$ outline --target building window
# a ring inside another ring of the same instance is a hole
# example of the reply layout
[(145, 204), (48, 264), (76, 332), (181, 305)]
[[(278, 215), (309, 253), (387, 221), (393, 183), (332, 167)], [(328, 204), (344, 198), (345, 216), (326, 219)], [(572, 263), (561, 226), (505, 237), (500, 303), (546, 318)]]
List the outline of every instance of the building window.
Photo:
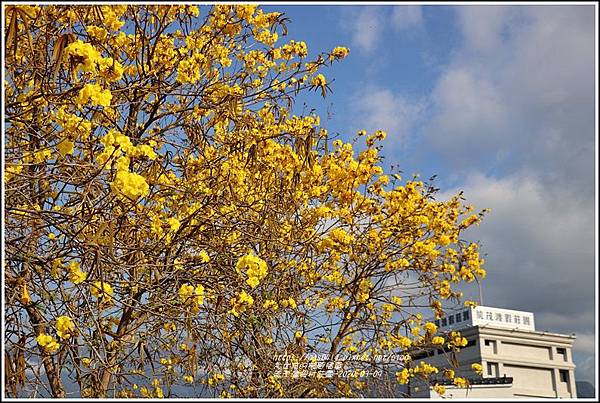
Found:
[(458, 312), (455, 316), (456, 322), (460, 322), (462, 321), (461, 316), (460, 312), (459, 314)]
[(486, 339), (484, 343), (486, 347), (491, 347), (493, 355), (497, 353), (497, 349), (496, 345), (497, 345), (495, 340), (492, 340)]
[(469, 310), (467, 310), (463, 312), (463, 319), (464, 321), (469, 320), (470, 314)]
[(566, 361), (566, 349), (564, 348), (557, 348), (557, 355), (560, 357), (562, 357), (562, 360)]
[(498, 368), (498, 363), (488, 362), (487, 365), (487, 372), (488, 376), (492, 377), (496, 377), (500, 376), (498, 374), (499, 371)]
[(505, 314), (505, 322), (508, 323), (512, 323), (512, 315), (510, 314)]
[(523, 324), (526, 325), (530, 325), (530, 318), (528, 316), (524, 316), (526, 317), (523, 317)]
[(450, 316), (449, 316), (448, 320), (448, 324), (450, 325), (454, 324), (454, 316), (452, 315)]
[(442, 318), (441, 321), (441, 325), (442, 327), (447, 325), (447, 320), (446, 318)]
[(560, 381), (565, 383), (569, 383), (569, 375), (568, 370), (559, 370)]
[(516, 324), (520, 324), (520, 316), (516, 315), (514, 315), (514, 323)]
[(486, 312), (486, 319), (491, 321), (492, 319), (493, 321), (493, 317), (492, 312)]

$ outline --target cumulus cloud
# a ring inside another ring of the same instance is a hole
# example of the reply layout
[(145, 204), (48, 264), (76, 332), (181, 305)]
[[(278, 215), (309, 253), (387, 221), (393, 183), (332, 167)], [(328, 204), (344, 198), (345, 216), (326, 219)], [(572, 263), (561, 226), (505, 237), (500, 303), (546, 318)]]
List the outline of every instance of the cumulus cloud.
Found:
[(536, 313), (536, 322), (543, 330), (568, 332), (588, 328), (594, 321), (594, 227), (588, 223), (594, 214), (593, 205), (588, 205), (571, 196), (567, 189), (553, 195), (548, 193), (540, 182), (535, 177), (520, 173), (499, 179), (473, 174), (460, 188), (464, 191), (468, 201), (480, 208), (492, 208), (480, 227), (470, 231), (469, 237), (481, 240), (487, 253), (487, 263), (489, 278), (486, 282), (484, 300), (504, 305), (510, 304), (517, 308), (530, 309)]
[(575, 371), (575, 376), (576, 380), (581, 381), (588, 381), (595, 385), (595, 360), (593, 356), (589, 356), (581, 360), (577, 367)]
[[(455, 182), (461, 183), (454, 191), (464, 190), (469, 202), (493, 209), (481, 226), (470, 232), (469, 237), (482, 240), (489, 277), (484, 283), (484, 304), (533, 311), (536, 316), (536, 329), (577, 335), (574, 350), (578, 379), (594, 380), (595, 333), (595, 210), (594, 206), (595, 178), (594, 148), (595, 144), (595, 76), (594, 9), (586, 6), (515, 7), (497, 6), (468, 6), (456, 8), (463, 40), (435, 85), (431, 98), (433, 115), (425, 131), (426, 147), (434, 151)], [(467, 177), (462, 183), (455, 179)]]
[(482, 52), (488, 52), (496, 50), (502, 43), (501, 33), (507, 26), (514, 16), (517, 9), (504, 6), (485, 6), (473, 7), (461, 7), (458, 15), (461, 25), (465, 42), (465, 49)]
[(394, 6), (391, 15), (391, 21), (392, 25), (395, 29), (400, 30), (410, 29), (422, 27), (423, 23), (423, 19), (421, 6), (409, 5), (404, 5), (402, 6)]
[(410, 133), (423, 112), (425, 105), (422, 101), (414, 101), (406, 98), (387, 89), (377, 88), (367, 88), (359, 94), (356, 94), (351, 103), (355, 118), (355, 123), (359, 123), (363, 126), (357, 129), (365, 129), (369, 131), (381, 129), (386, 131), (395, 144), (402, 144), (405, 140), (406, 136)]
[[(462, 41), (452, 52), (426, 101), (411, 99), (378, 86), (351, 101), (353, 114), (370, 129), (383, 128), (390, 133), (390, 141), (403, 145), (410, 131), (423, 123), (423, 130), (414, 148), (414, 155), (426, 157), (453, 189), (444, 196), (464, 190), (469, 203), (493, 209), (479, 228), (471, 229), (468, 238), (482, 240), (489, 277), (484, 283), (484, 304), (531, 311), (536, 314), (536, 327), (541, 330), (579, 335), (574, 348), (579, 376), (589, 377), (593, 372), (595, 317), (595, 141), (595, 15), (593, 6), (467, 6), (455, 8)], [(388, 25), (376, 27), (369, 38), (355, 39), (365, 50), (372, 50), (389, 25), (392, 31), (422, 25), (421, 11), (363, 7), (363, 21)]]
[[(505, 137), (500, 134), (507, 131), (511, 116), (508, 105), (505, 104), (501, 88), (468, 66), (457, 66), (446, 72), (440, 79), (432, 95), (433, 103), (438, 112), (433, 119), (429, 134), (431, 145), (453, 164), (455, 168), (470, 168), (484, 161), (489, 162), (489, 155), (484, 156), (482, 150), (499, 150), (505, 143)], [(483, 161), (475, 157), (480, 154)], [(502, 158), (502, 154), (498, 154), (495, 158)]]
[(361, 51), (366, 52), (372, 51), (380, 37), (383, 26), (384, 15), (380, 7), (368, 6), (364, 6), (357, 9), (348, 10), (344, 9), (342, 13), (342, 25), (345, 30), (350, 33), (352, 46), (357, 48)]
[(595, 350), (595, 334), (579, 334), (574, 344), (574, 351), (580, 351), (586, 353), (593, 353)]
[(349, 9), (344, 9), (341, 14), (342, 18), (341, 23), (343, 29), (350, 34), (352, 45), (361, 51), (367, 53), (372, 52), (382, 40), (382, 36), (386, 34), (386, 29), (391, 28), (396, 31), (404, 31), (423, 27), (423, 18), (420, 6), (405, 5), (407, 6), (365, 6)]
[(535, 171), (549, 186), (559, 180), (590, 193), (590, 179), (593, 174), (594, 151), (594, 18), (592, 9), (585, 7), (510, 7), (470, 6), (459, 8), (458, 14), (464, 42), (436, 84), (431, 98), (436, 112), (427, 131), (428, 144), (455, 168), (464, 172), (481, 167), (484, 162), (486, 169), (509, 170), (524, 168)]
[[(525, 310), (535, 312), (537, 330), (570, 334), (574, 332), (578, 337), (574, 349), (588, 356), (594, 353), (595, 344), (593, 338), (594, 326), (596, 314), (594, 305), (595, 285), (593, 205), (575, 197), (567, 187), (549, 192), (541, 181), (529, 173), (521, 172), (501, 178), (494, 178), (474, 173), (460, 186), (442, 195), (443, 200), (463, 189), (467, 202), (479, 208), (492, 208), (480, 226), (470, 230), (465, 235), (470, 239), (481, 240), (489, 277), (483, 282), (483, 305)], [(473, 291), (471, 297), (478, 298)]]

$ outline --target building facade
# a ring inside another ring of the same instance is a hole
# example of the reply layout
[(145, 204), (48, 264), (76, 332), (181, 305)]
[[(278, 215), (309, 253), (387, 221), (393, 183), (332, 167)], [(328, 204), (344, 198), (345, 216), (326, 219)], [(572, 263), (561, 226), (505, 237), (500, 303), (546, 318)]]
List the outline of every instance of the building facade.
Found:
[[(574, 374), (575, 367), (572, 357), (572, 347), (576, 336), (545, 332), (535, 331), (534, 313), (479, 306), (457, 312), (436, 322), (440, 332), (458, 331), (468, 340), (468, 344), (457, 353), (447, 352), (442, 350), (417, 353), (413, 358), (414, 362), (425, 361), (440, 368), (457, 367), (456, 374), (472, 380), (473, 387), (468, 390), (448, 387), (445, 396), (456, 397), (505, 397), (526, 398), (530, 397), (547, 398), (573, 398), (577, 397)], [(411, 388), (411, 397), (438, 397), (429, 385), (415, 383)], [(470, 368), (473, 363), (482, 364), (484, 381)]]

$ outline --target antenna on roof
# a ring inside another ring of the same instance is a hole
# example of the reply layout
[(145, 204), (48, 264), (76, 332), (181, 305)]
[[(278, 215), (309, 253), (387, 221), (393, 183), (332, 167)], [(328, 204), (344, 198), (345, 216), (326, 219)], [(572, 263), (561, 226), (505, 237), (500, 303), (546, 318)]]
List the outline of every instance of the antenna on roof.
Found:
[(482, 289), (481, 284), (478, 279), (479, 278), (475, 277), (476, 282), (477, 282), (479, 294), (479, 305), (482, 306), (483, 306), (483, 302)]

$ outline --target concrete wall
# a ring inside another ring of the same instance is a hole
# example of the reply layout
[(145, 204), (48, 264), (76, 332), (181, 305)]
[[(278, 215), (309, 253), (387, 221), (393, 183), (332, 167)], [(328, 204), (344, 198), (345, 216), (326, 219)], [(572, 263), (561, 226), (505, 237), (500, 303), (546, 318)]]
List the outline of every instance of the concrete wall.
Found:
[[(476, 344), (461, 351), (455, 355), (460, 365), (457, 371), (458, 376), (476, 377), (471, 368), (472, 363), (480, 363), (483, 367), (483, 377), (500, 377), (505, 376), (513, 378), (513, 384), (508, 386), (504, 385), (474, 385), (469, 396), (461, 394), (467, 392), (455, 387), (454, 397), (548, 397), (576, 398), (576, 391), (574, 373), (575, 366), (572, 360), (572, 347), (575, 337), (550, 333), (510, 330), (498, 328), (476, 326), (461, 330), (462, 335), (470, 340), (476, 339)], [(416, 360), (417, 363), (422, 360), (440, 368), (451, 367), (451, 353), (449, 354), (437, 354), (431, 357)], [(428, 397), (436, 392), (429, 391), (427, 386), (423, 385), (414, 397)], [(488, 372), (488, 362), (492, 373)]]
[(438, 395), (434, 390), (430, 390), (429, 394), (425, 393), (417, 397), (429, 398), (458, 398), (462, 399), (467, 398), (473, 398), (477, 399), (494, 397), (495, 398), (512, 398), (514, 397), (512, 385), (496, 385), (492, 386), (488, 385), (477, 385), (467, 389), (450, 386), (446, 387), (446, 393), (443, 395)]
[[(489, 362), (498, 367), (498, 376), (506, 376), (513, 377), (513, 392), (516, 397), (576, 397), (576, 392), (574, 374), (575, 365), (572, 361), (572, 355), (571, 351), (574, 338), (569, 336), (554, 334), (546, 334), (539, 332), (525, 332), (511, 331), (489, 328), (484, 328), (479, 330), (478, 336), (481, 340), (481, 360), (485, 371)], [(489, 341), (487, 347), (485, 340)]]

